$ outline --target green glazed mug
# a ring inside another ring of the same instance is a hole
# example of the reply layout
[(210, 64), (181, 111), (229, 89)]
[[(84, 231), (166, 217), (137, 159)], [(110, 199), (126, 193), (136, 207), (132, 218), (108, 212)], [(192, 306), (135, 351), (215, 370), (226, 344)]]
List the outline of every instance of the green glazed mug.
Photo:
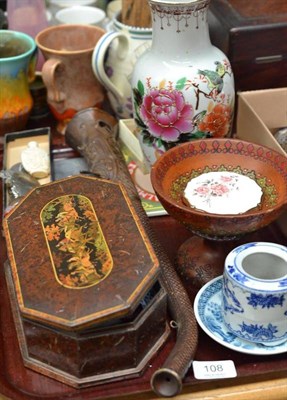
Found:
[(29, 85), (35, 78), (35, 67), (37, 55), (37, 47), (33, 38), (25, 33), (8, 30), (0, 30), (0, 121), (0, 137), (7, 133), (21, 130), (25, 128), (29, 116), (33, 105), (33, 100), (30, 92)]

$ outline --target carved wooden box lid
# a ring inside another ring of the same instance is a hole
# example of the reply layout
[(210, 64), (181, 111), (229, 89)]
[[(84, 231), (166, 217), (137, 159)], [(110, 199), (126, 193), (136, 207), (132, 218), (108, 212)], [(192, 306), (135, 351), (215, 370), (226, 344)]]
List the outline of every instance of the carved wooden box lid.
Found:
[(76, 330), (114, 320), (132, 313), (143, 297), (156, 280), (159, 272), (159, 264), (151, 244), (129, 199), (124, 187), (120, 184), (100, 179), (82, 176), (77, 176), (44, 185), (31, 191), (4, 219), (4, 230), (20, 314), (24, 317), (67, 330)]

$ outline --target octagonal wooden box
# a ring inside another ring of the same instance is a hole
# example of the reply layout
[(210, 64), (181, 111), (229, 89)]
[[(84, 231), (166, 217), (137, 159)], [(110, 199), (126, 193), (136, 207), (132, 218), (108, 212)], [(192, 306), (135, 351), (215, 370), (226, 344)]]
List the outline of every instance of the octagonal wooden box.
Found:
[(159, 261), (122, 184), (84, 176), (77, 176), (44, 185), (31, 191), (3, 220), (9, 260), (5, 267), (11, 303), (23, 360), (27, 367), (75, 387), (88, 386), (129, 376), (138, 376), (143, 372), (151, 358), (166, 340), (168, 334), (166, 294), (158, 282)]

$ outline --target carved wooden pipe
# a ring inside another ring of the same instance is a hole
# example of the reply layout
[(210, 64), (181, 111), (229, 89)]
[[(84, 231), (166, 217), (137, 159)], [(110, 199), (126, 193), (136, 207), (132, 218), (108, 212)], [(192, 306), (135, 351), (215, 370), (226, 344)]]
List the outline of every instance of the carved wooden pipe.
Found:
[(197, 325), (190, 300), (181, 282), (167, 256), (157, 240), (151, 227), (147, 216), (141, 204), (141, 200), (133, 183), (116, 139), (117, 129), (117, 121), (107, 113), (95, 108), (90, 108), (77, 113), (67, 126), (66, 135), (66, 142), (84, 157), (91, 172), (102, 178), (120, 182), (125, 185), (136, 212), (153, 245), (154, 250), (160, 262), (161, 271), (159, 280), (167, 293), (172, 316), (177, 326), (177, 337), (175, 346), (169, 355), (163, 367), (156, 371), (151, 378), (151, 387), (158, 396), (171, 397), (180, 393), (182, 386), (182, 381), (193, 359), (197, 346), (198, 334)]

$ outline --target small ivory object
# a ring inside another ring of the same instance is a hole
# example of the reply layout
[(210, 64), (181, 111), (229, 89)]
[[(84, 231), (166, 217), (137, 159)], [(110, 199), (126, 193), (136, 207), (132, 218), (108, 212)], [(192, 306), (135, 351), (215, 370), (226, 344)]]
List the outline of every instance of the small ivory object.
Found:
[(21, 152), (21, 161), (24, 168), (30, 175), (38, 179), (46, 178), (50, 173), (50, 162), (48, 154), (42, 149), (41, 149), (36, 141), (30, 141), (25, 149)]

